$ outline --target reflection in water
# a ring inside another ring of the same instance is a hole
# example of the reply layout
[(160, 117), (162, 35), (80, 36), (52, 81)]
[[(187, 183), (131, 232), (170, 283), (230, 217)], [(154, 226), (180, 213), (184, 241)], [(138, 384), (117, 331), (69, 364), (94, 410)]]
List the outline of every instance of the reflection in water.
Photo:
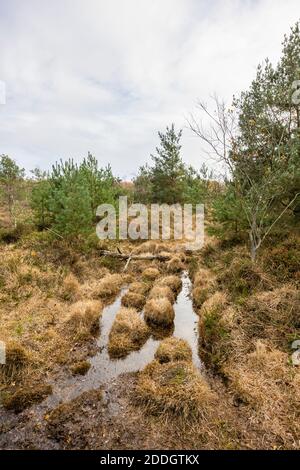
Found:
[(193, 363), (199, 370), (202, 366), (198, 353), (198, 316), (193, 309), (192, 300), (190, 296), (192, 284), (186, 272), (183, 273), (182, 280), (182, 289), (178, 297), (175, 306), (175, 319), (174, 321), (175, 325), (174, 336), (180, 338), (185, 339), (189, 344), (192, 350), (193, 356)]
[[(95, 356), (90, 359), (91, 368), (84, 377), (77, 377), (69, 378), (62, 383), (58, 383), (54, 385), (54, 394), (47, 399), (45, 404), (54, 406), (61, 402), (69, 401), (85, 391), (97, 388), (116, 378), (121, 374), (127, 372), (135, 372), (145, 367), (153, 358), (159, 343), (159, 340), (152, 336), (139, 351), (135, 351), (129, 354), (126, 358), (113, 360), (109, 357), (107, 349), (109, 334), (116, 315), (121, 305), (121, 298), (127, 290), (123, 289), (120, 295), (114, 303), (104, 308), (100, 322), (100, 335), (97, 343), (99, 347), (99, 351)], [(186, 272), (182, 276), (182, 289), (174, 306), (175, 311), (174, 332), (171, 329), (170, 333), (179, 338), (183, 338), (189, 343), (193, 353), (193, 361), (197, 368), (201, 369), (201, 362), (198, 355), (197, 316), (194, 312), (190, 295), (191, 282)]]

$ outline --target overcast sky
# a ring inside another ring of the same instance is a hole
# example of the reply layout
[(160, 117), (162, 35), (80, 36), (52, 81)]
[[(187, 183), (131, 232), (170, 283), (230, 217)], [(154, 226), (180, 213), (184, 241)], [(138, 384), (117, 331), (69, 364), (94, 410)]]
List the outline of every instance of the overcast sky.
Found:
[[(6, 104), (0, 104), (0, 153), (8, 154), (27, 170), (37, 166), (46, 170), (59, 158), (74, 157), (77, 161), (89, 151), (96, 155), (102, 166), (110, 162), (115, 173), (126, 179), (132, 178), (141, 164), (145, 163), (158, 142), (157, 131), (174, 122), (178, 128), (186, 126), (186, 116), (193, 111), (197, 98), (205, 100), (214, 92), (230, 102), (233, 95), (248, 87), (255, 74), (257, 64), (267, 57), (276, 62), (280, 54), (283, 36), (300, 17), (299, 0), (83, 0), (0, 0), (0, 78), (6, 85)], [(185, 162), (199, 167), (205, 159), (200, 143), (188, 129), (184, 129), (182, 154)]]

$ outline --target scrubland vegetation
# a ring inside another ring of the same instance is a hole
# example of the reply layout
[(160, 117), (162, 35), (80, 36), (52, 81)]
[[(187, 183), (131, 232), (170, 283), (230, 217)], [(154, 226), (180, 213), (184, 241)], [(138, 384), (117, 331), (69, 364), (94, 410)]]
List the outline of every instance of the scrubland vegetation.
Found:
[[(136, 444), (142, 447), (237, 449), (300, 449), (300, 369), (291, 359), (293, 341), (300, 338), (300, 196), (300, 133), (299, 106), (292, 102), (292, 81), (299, 79), (300, 32), (297, 24), (285, 39), (280, 63), (274, 67), (269, 61), (259, 68), (250, 88), (235, 99), (230, 110), (217, 99), (213, 134), (206, 134), (197, 116), (191, 118), (190, 127), (227, 168), (227, 177), (221, 177), (204, 165), (199, 171), (185, 166), (180, 155), (181, 131), (176, 132), (174, 125), (159, 134), (160, 146), (148, 165), (140, 169), (132, 185), (125, 185), (107, 168), (100, 168), (96, 158), (89, 154), (79, 165), (70, 160), (56, 164), (48, 175), (36, 169), (29, 179), (10, 157), (2, 155), (0, 162), (0, 180), (3, 202), (0, 221), (1, 264), (0, 269), (0, 340), (6, 343), (6, 365), (0, 365), (1, 447), (27, 448), (26, 438), (11, 440), (10, 413), (16, 412), (28, 431), (31, 427), (27, 412), (51, 394), (55, 383), (65, 377), (85, 376), (91, 368), (90, 359), (98, 353), (97, 339), (101, 334), (101, 319), (104, 309), (121, 295), (119, 308), (109, 333), (107, 348), (111, 360), (129, 357), (132, 352), (141, 350), (150, 338), (160, 341), (151, 361), (137, 373), (124, 375), (118, 392), (112, 387), (112, 395), (120, 404), (127, 429), (103, 416), (103, 390), (91, 390), (74, 399), (48, 410), (34, 432), (38, 443), (43, 432), (61, 448), (104, 448), (109, 445), (129, 449)], [(183, 243), (176, 241), (136, 241), (98, 240), (95, 233), (97, 206), (102, 203), (115, 203), (121, 194), (136, 202), (183, 203), (204, 203), (206, 208), (206, 244), (200, 251), (186, 252)], [(173, 336), (176, 300), (182, 288), (182, 271), (188, 271), (193, 284), (191, 295), (198, 320), (199, 354), (204, 364), (201, 370), (194, 366), (191, 348), (187, 341)], [(168, 261), (133, 259), (127, 264), (122, 258), (103, 256), (103, 249), (123, 253), (164, 255)], [(148, 438), (137, 437), (141, 426)], [(207, 114), (208, 108), (199, 102), (199, 110)], [(42, 439), (40, 447), (50, 444)], [(101, 440), (108, 433), (110, 441)]]

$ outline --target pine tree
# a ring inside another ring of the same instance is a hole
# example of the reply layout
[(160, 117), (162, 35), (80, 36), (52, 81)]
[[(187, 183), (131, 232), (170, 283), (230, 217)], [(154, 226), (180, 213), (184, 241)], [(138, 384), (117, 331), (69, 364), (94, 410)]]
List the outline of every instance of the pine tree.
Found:
[(181, 148), (180, 141), (182, 134), (182, 129), (177, 134), (173, 123), (171, 127), (166, 129), (166, 133), (158, 133), (160, 140), (160, 147), (155, 148), (157, 155), (151, 155), (154, 165), (151, 169), (152, 197), (154, 203), (155, 202), (173, 204), (182, 202), (184, 198), (185, 180), (185, 167), (181, 158), (180, 152)]

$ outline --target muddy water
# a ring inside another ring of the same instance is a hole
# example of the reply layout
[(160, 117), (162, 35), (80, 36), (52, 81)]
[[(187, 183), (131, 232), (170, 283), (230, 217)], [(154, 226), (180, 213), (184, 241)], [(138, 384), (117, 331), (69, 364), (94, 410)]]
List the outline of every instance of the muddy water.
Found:
[[(97, 388), (102, 385), (105, 385), (111, 382), (123, 373), (130, 372), (135, 372), (145, 367), (153, 358), (160, 341), (151, 336), (143, 347), (138, 351), (133, 352), (123, 359), (114, 360), (110, 359), (107, 349), (109, 334), (116, 315), (121, 305), (121, 298), (127, 290), (123, 289), (114, 303), (104, 308), (100, 322), (100, 335), (97, 342), (100, 351), (90, 359), (91, 368), (84, 377), (75, 377), (53, 384), (54, 392), (44, 403), (44, 405), (53, 407), (59, 403), (68, 401), (76, 397), (85, 391)], [(175, 313), (174, 329), (173, 333), (176, 337), (185, 339), (189, 343), (193, 353), (193, 361), (196, 367), (200, 369), (201, 364), (198, 353), (197, 316), (193, 310), (192, 301), (190, 297), (191, 282), (186, 272), (182, 276), (182, 289), (174, 305)]]

